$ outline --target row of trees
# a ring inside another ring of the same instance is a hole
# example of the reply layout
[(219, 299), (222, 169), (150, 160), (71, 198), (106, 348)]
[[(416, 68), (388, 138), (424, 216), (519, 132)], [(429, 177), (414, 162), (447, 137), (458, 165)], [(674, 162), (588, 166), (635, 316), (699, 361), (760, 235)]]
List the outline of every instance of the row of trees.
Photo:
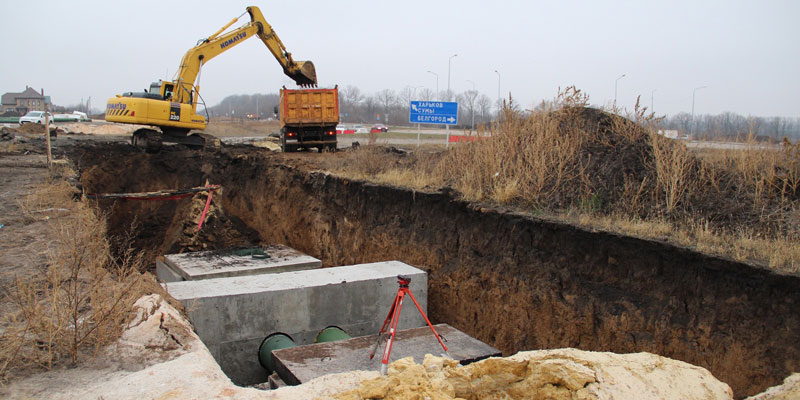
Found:
[[(439, 93), (427, 88), (418, 90), (408, 87), (400, 91), (384, 89), (372, 94), (365, 94), (356, 86), (349, 85), (339, 89), (339, 98), (341, 121), (348, 123), (374, 123), (379, 122), (396, 126), (409, 126), (408, 118), (410, 101), (426, 99), (446, 101), (457, 101), (459, 105), (459, 127), (469, 129), (474, 122), (475, 126), (493, 121), (496, 115), (497, 103), (485, 95), (473, 90), (468, 90), (461, 93), (446, 91)], [(800, 137), (800, 118), (744, 116), (730, 112), (713, 115), (696, 115), (693, 120), (691, 114), (684, 112), (676, 114), (665, 116), (658, 124), (659, 129), (677, 130), (684, 134), (708, 137), (753, 135), (772, 137), (778, 139), (785, 137), (796, 139)], [(224, 117), (266, 119), (275, 117), (274, 110), (279, 102), (279, 94), (234, 95), (224, 98), (221, 103), (209, 108), (210, 117)]]
[(418, 91), (409, 86), (398, 92), (390, 89), (384, 89), (372, 95), (365, 94), (357, 87), (350, 85), (340, 89), (339, 93), (340, 103), (340, 111), (345, 122), (381, 122), (386, 124), (410, 126), (408, 119), (410, 102), (414, 100), (428, 100), (455, 101), (459, 103), (459, 127), (468, 128), (475, 124), (491, 122), (494, 118), (495, 104), (489, 97), (474, 90), (469, 90), (458, 94), (451, 91), (443, 91), (437, 94), (432, 89), (424, 88)]
[[(492, 121), (494, 117), (495, 104), (489, 97), (472, 90), (457, 94), (445, 90), (438, 95), (428, 88), (417, 91), (413, 88), (407, 88), (399, 92), (389, 89), (385, 89), (371, 95), (363, 94), (359, 88), (352, 85), (339, 89), (340, 114), (342, 122), (355, 123), (372, 123), (379, 122), (395, 126), (402, 125), (412, 125), (408, 122), (409, 104), (411, 100), (429, 99), (447, 101), (457, 101), (459, 105), (459, 121), (461, 127), (469, 128), (474, 121), (475, 125)], [(234, 95), (225, 97), (219, 104), (208, 108), (210, 117), (225, 117), (262, 119), (275, 118), (274, 109), (279, 103), (279, 94), (255, 94), (251, 95)]]
[(684, 112), (673, 115), (667, 116), (658, 124), (660, 129), (678, 130), (682, 133), (697, 136), (712, 137), (722, 137), (745, 136), (749, 135), (771, 137), (777, 139), (785, 137), (796, 139), (800, 137), (800, 118), (770, 117), (762, 117), (744, 116), (730, 112), (726, 112), (715, 115), (695, 115), (693, 122), (691, 114)]

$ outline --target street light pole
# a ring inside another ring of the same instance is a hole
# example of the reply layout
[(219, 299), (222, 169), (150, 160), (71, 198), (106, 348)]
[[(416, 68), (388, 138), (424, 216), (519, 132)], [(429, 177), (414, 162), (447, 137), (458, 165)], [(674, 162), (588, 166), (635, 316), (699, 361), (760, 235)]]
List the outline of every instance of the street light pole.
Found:
[(427, 72), (434, 75), (436, 78), (436, 98), (438, 101), (439, 95), (439, 87), (438, 74), (435, 73), (429, 70)]
[[(450, 87), (450, 82), (451, 62), (453, 58), (457, 56), (457, 54), (454, 54), (448, 58), (448, 78), (447, 99), (448, 101), (452, 100), (451, 96)], [(449, 148), (450, 129), (450, 127), (449, 123), (446, 127), (447, 137), (446, 148)]]
[(451, 80), (450, 79), (451, 63), (452, 59), (457, 56), (457, 54), (453, 54), (453, 55), (449, 57), (448, 62), (448, 85), (447, 90), (448, 100), (450, 100), (449, 95), (450, 97), (450, 91), (451, 87), (450, 84)]
[(697, 87), (693, 89), (692, 112), (691, 120), (690, 135), (690, 139), (694, 139), (694, 130), (695, 122), (694, 124), (695, 108), (695, 99), (696, 91), (702, 89), (707, 88), (707, 86), (700, 86), (702, 87)]
[(653, 113), (654, 107), (654, 93), (655, 93), (657, 89), (653, 89), (651, 93), (651, 105), (650, 109), (651, 113)]
[[(470, 104), (471, 106), (471, 132), (474, 131), (474, 105), (475, 99), (473, 98)], [(475, 84), (472, 80), (467, 80), (467, 82), (471, 83), (473, 87), (473, 92), (475, 92)]]
[(614, 103), (613, 105), (616, 112), (617, 100), (617, 91), (618, 81), (623, 78), (626, 77), (626, 74), (623, 74), (615, 80), (614, 99)]
[(501, 76), (498, 70), (494, 70), (498, 77), (498, 93), (497, 97), (498, 107), (499, 108), (500, 103), (501, 99), (501, 95), (500, 82)]

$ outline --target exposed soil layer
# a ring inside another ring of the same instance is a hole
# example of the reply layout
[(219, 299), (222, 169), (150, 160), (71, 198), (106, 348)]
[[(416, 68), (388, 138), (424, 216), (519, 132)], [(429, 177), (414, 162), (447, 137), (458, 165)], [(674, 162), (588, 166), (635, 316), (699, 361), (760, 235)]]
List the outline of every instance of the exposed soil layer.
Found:
[[(446, 193), (424, 193), (343, 179), (315, 169), (314, 157), (345, 157), (341, 154), (270, 155), (256, 149), (228, 148), (211, 154), (169, 148), (155, 155), (138, 152), (126, 145), (94, 144), (68, 151), (81, 172), (85, 192), (130, 192), (182, 188), (201, 185), (207, 181), (224, 186), (220, 214), (228, 221), (220, 227), (227, 235), (208, 229), (215, 237), (212, 247), (238, 246), (243, 242), (282, 243), (321, 259), (325, 265), (342, 265), (396, 259), (425, 269), (429, 274), (429, 313), (433, 321), (447, 323), (502, 350), (507, 355), (522, 350), (570, 347), (619, 353), (650, 352), (705, 367), (733, 388), (737, 397), (756, 394), (800, 369), (800, 279), (709, 256), (663, 243), (586, 230), (573, 226), (455, 200)], [(176, 233), (183, 229), (190, 200), (137, 202), (127, 200), (100, 204), (110, 212), (111, 233), (122, 234), (136, 218), (139, 227), (133, 243), (146, 251), (163, 252), (189, 249)]]

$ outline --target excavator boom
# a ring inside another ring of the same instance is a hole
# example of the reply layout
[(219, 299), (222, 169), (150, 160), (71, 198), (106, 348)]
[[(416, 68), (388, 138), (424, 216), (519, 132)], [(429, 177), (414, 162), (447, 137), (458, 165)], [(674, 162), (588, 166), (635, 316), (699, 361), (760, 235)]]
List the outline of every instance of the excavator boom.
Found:
[[(160, 81), (152, 84), (149, 91), (139, 92), (129, 92), (111, 99), (107, 102), (106, 121), (157, 126), (163, 135), (175, 138), (185, 137), (190, 130), (205, 129), (208, 119), (196, 113), (199, 97), (199, 87), (197, 82), (202, 66), (210, 60), (250, 38), (258, 36), (281, 66), (285, 74), (295, 81), (299, 86), (308, 87), (317, 85), (317, 78), (313, 63), (309, 61), (295, 61), (272, 28), (266, 21), (258, 7), (252, 6), (247, 8), (245, 13), (233, 19), (210, 36), (201, 40), (184, 54), (173, 81)], [(250, 14), (250, 21), (234, 29), (226, 31), (245, 14)], [(148, 140), (160, 132), (148, 128), (146, 134)], [(134, 134), (134, 143), (138, 135)]]
[[(177, 87), (189, 88), (189, 92), (199, 73), (201, 66), (213, 58), (246, 40), (254, 36), (258, 36), (283, 68), (285, 74), (295, 81), (299, 86), (308, 87), (317, 85), (316, 73), (313, 63), (309, 61), (294, 61), (292, 57), (274, 31), (264, 18), (258, 7), (252, 6), (246, 9), (251, 18), (250, 22), (225, 34), (219, 35), (240, 18), (235, 18), (212, 35), (202, 40), (184, 55), (177, 73)], [(182, 90), (179, 103), (185, 94), (187, 90)]]

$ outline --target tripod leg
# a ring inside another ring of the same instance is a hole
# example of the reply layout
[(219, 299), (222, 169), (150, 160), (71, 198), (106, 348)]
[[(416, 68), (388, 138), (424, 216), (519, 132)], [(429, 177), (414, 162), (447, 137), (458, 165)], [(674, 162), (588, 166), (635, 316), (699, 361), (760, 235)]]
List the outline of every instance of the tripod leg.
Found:
[(389, 338), (386, 344), (382, 360), (381, 373), (382, 375), (386, 375), (388, 368), (388, 363), (392, 347), (395, 337), (397, 329), (397, 326), (404, 296), (404, 291), (401, 289), (398, 293), (398, 300), (397, 305), (394, 310), (394, 316), (393, 314), (389, 332)]
[(392, 305), (382, 326), (376, 339), (376, 342), (369, 354), (369, 359), (372, 360), (379, 345), (381, 340), (382, 336), (391, 320), (398, 303), (398, 299), (401, 298), (399, 290), (398, 293), (393, 301)]
[(418, 310), (421, 314), (430, 328), (445, 352), (449, 356), (448, 350), (442, 341), (440, 337), (431, 323), (424, 312), (412, 293), (409, 288), (408, 293), (411, 297)]

